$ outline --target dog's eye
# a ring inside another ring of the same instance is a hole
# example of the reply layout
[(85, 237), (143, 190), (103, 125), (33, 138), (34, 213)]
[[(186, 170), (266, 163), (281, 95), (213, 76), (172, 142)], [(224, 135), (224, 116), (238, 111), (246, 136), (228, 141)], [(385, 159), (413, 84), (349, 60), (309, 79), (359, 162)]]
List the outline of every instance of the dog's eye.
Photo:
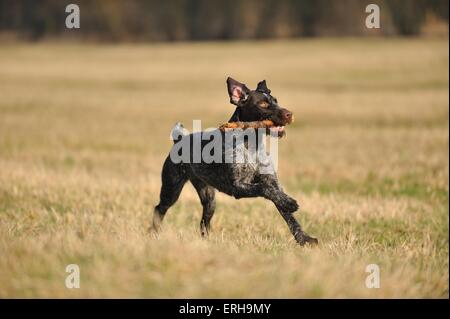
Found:
[(263, 108), (267, 108), (269, 105), (269, 103), (265, 101), (261, 101), (260, 103), (259, 101), (259, 106)]

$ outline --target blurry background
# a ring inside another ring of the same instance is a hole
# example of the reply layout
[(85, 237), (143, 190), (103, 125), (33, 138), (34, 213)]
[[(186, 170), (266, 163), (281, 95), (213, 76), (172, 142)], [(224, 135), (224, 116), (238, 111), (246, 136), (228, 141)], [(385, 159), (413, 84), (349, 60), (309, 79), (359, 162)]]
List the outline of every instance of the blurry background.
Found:
[[(372, 1), (350, 0), (337, 1), (327, 0), (232, 0), (228, 1), (216, 0), (183, 0), (161, 1), (155, 0), (103, 1), (81, 0), (73, 1), (81, 7), (82, 28), (68, 34), (64, 24), (65, 16), (64, 8), (71, 1), (45, 0), (0, 0), (0, 33), (5, 37), (36, 40), (45, 38), (72, 37), (93, 40), (116, 41), (173, 41), (250, 39), (323, 36), (333, 36), (396, 35), (407, 36), (431, 33), (448, 33), (448, 22), (449, 2), (445, 0), (376, 0)], [(378, 4), (382, 10), (381, 29), (365, 29), (364, 21), (367, 15), (364, 10), (368, 3)]]
[[(448, 1), (393, 0), (387, 1), (298, 1), (288, 0), (228, 1), (204, 0), (150, 1), (75, 1), (81, 9), (81, 29), (65, 29), (66, 1), (0, 0), (0, 297), (324, 297), (449, 297), (449, 86)], [(220, 193), (209, 239), (202, 240), (199, 233), (201, 206), (195, 191), (188, 182), (178, 202), (168, 211), (161, 237), (154, 239), (147, 232), (153, 208), (159, 201), (161, 167), (172, 145), (168, 134), (177, 121), (190, 130), (194, 119), (202, 120), (202, 128), (215, 127), (228, 120), (235, 108), (229, 102), (225, 81), (229, 75), (253, 88), (264, 78), (281, 105), (294, 112), (296, 121), (287, 127), (287, 136), (279, 141), (279, 177), (286, 192), (298, 200), (301, 208), (295, 215), (306, 231), (320, 240), (319, 248), (298, 248), (274, 206), (263, 199), (236, 200)], [(381, 28), (369, 30), (365, 28), (365, 4), (377, 2), (381, 10)], [(381, 270), (381, 289), (368, 289), (365, 285), (367, 264), (377, 263)], [(67, 264), (80, 265), (81, 289), (67, 289), (64, 284)]]

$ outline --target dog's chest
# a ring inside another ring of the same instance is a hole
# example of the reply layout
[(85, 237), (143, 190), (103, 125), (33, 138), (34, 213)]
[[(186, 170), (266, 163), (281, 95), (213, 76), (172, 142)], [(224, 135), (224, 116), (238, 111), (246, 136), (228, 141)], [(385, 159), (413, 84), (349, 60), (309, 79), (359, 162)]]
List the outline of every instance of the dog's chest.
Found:
[(225, 152), (232, 152), (234, 156), (234, 160), (231, 165), (233, 173), (234, 179), (246, 182), (250, 182), (254, 181), (256, 176), (263, 174), (274, 174), (274, 167), (273, 162), (271, 157), (266, 153), (264, 148), (260, 149), (255, 149), (244, 147), (242, 148), (235, 148), (229, 149)]

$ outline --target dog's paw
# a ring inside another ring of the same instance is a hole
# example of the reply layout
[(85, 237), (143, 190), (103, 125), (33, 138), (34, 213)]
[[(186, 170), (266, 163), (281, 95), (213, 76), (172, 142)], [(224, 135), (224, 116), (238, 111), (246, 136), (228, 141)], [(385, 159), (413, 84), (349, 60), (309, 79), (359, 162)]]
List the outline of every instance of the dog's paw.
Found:
[(284, 199), (283, 199), (279, 205), (278, 205), (280, 210), (283, 212), (292, 214), (293, 213), (299, 209), (299, 206), (296, 200), (288, 197)]
[(315, 238), (308, 235), (304, 233), (297, 235), (296, 238), (297, 242), (302, 246), (306, 245), (307, 244), (311, 246), (317, 246), (318, 244), (318, 239)]
[(152, 224), (147, 228), (147, 233), (151, 236), (149, 237), (155, 238), (155, 239), (159, 237), (160, 230), (159, 228)]

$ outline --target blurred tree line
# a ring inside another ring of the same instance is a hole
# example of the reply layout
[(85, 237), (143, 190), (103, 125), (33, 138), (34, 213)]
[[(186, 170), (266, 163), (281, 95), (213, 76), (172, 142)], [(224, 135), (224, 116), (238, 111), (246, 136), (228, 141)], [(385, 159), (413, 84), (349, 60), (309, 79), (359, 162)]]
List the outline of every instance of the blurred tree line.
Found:
[[(150, 0), (74, 0), (70, 1), (58, 0), (0, 0), (0, 34), (8, 34), (21, 39), (39, 40), (43, 38), (64, 37), (82, 38), (88, 40), (119, 41), (162, 41), (265, 38), (319, 36), (407, 35), (420, 35), (424, 23), (428, 20), (444, 22), (448, 28), (448, 0), (275, 0), (170, 0), (166, 1)], [(366, 15), (365, 8), (368, 3), (379, 4), (381, 11), (381, 29), (366, 29), (365, 24)], [(81, 12), (81, 28), (69, 30), (65, 28), (66, 6), (70, 3), (78, 4)]]

